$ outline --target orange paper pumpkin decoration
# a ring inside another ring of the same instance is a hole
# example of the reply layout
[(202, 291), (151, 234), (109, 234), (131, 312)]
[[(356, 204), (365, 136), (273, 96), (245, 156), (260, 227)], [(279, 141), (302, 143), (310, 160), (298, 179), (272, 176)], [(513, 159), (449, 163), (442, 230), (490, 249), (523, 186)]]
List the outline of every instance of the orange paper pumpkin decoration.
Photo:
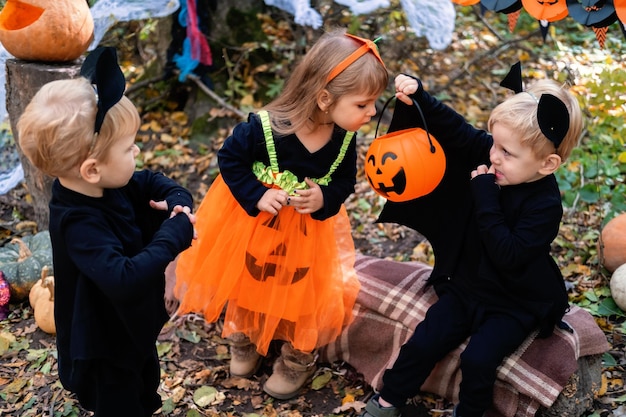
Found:
[(81, 56), (87, 49), (93, 38), (94, 28), (94, 23), (88, 3), (84, 0), (30, 0), (26, 2), (18, 0), (8, 0), (0, 13), (0, 41), (6, 50), (18, 59), (37, 61), (60, 62), (73, 60)]
[(478, 3), (479, 3), (480, 0), (452, 0), (453, 3), (458, 4), (464, 6), (474, 5)]
[(446, 162), (444, 153), (438, 142), (422, 128), (412, 128), (389, 133), (375, 139), (370, 146), (365, 158), (365, 174), (370, 185), (378, 194), (393, 202), (405, 202), (426, 195), (433, 191), (441, 181), (445, 172)]
[(618, 18), (622, 23), (626, 24), (626, 0), (614, 0), (614, 5), (616, 13)]
[(523, 7), (530, 15), (538, 20), (552, 22), (564, 19), (568, 15), (567, 0), (522, 0)]

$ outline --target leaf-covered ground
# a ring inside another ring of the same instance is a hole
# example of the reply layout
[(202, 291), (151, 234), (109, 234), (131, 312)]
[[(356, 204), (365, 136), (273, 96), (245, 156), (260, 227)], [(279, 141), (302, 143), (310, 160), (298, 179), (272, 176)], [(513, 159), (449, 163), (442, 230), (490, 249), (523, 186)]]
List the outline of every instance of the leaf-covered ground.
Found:
[[(387, 10), (378, 15), (354, 19), (341, 14), (338, 23), (361, 28), (353, 32), (372, 39), (379, 32), (387, 33), (387, 41), (380, 49), (391, 74), (406, 72), (419, 75), (429, 90), (450, 104), (478, 126), (483, 128), (490, 110), (508, 93), (497, 86), (509, 65), (521, 58), (530, 77), (552, 77), (577, 84), (582, 103), (590, 103), (596, 94), (590, 85), (606, 83), (596, 79), (602, 68), (624, 72), (624, 58), (618, 38), (608, 38), (609, 48), (600, 51), (590, 29), (585, 33), (577, 26), (556, 26), (551, 33), (554, 38), (544, 43), (534, 21), (522, 19), (514, 35), (505, 31), (506, 20), (492, 16), (485, 20), (469, 13), (458, 21), (453, 44), (444, 51), (433, 51), (424, 40), (414, 38), (403, 29), (407, 24), (396, 10)], [(299, 416), (355, 415), (372, 391), (347, 363), (321, 364), (313, 380), (298, 398), (290, 401), (274, 401), (260, 389), (277, 352), (271, 352), (257, 376), (251, 379), (231, 378), (228, 374), (228, 347), (219, 336), (219, 324), (207, 324), (193, 315), (167, 323), (158, 344), (162, 366), (161, 394), (164, 401), (161, 416), (225, 416), (236, 415)], [(130, 82), (129, 94), (142, 110), (143, 123), (137, 139), (142, 149), (139, 166), (163, 171), (192, 190), (199, 203), (216, 173), (215, 152), (238, 118), (212, 97), (206, 97), (194, 82), (179, 84), (169, 80), (169, 94), (164, 94), (162, 83), (141, 83), (143, 67), (128, 45), (129, 55), (123, 62)], [(603, 382), (589, 416), (626, 416), (626, 390), (624, 386), (624, 313), (613, 304), (608, 288), (609, 275), (599, 264), (596, 244), (607, 210), (606, 200), (601, 198), (595, 202), (584, 195), (566, 210), (559, 236), (552, 248), (570, 288), (570, 300), (591, 312), (605, 333), (611, 346), (603, 368)], [(0, 416), (85, 416), (73, 397), (60, 386), (56, 373), (54, 338), (38, 329), (34, 323), (32, 310), (27, 303), (12, 304), (9, 318), (0, 322)], [(402, 260), (434, 261), (429, 247), (415, 231), (392, 224), (379, 224), (375, 221), (384, 201), (369, 188), (362, 173), (362, 161), (377, 125), (373, 122), (361, 130), (359, 137), (360, 170), (356, 192), (346, 203), (351, 218), (356, 248), (365, 254)], [(233, 76), (237, 68), (230, 67), (225, 82), (233, 91), (224, 100), (244, 114), (262, 101), (256, 93), (263, 85), (254, 75), (284, 71), (290, 65), (300, 32), (291, 30), (289, 24), (268, 15), (261, 17), (269, 42), (280, 43), (282, 49), (273, 55), (277, 62), (242, 65), (247, 75)], [(0, 237), (7, 239), (28, 229), (32, 213), (27, 189), (21, 186), (0, 198)], [(423, 395), (412, 410), (415, 416), (450, 416), (451, 404), (430, 395)], [(190, 109), (202, 102), (207, 109), (204, 128), (198, 128), (198, 118), (190, 116)], [(241, 62), (264, 47), (253, 43), (239, 49)], [(585, 161), (582, 157), (561, 168), (567, 172), (579, 173)], [(182, 108), (168, 104), (181, 90), (188, 105)], [(585, 110), (590, 122), (599, 122), (590, 104)], [(226, 71), (217, 69), (215, 79), (224, 79)], [(624, 96), (626, 84), (614, 96)], [(571, 182), (574, 191), (584, 184)], [(384, 114), (383, 124), (390, 119)]]

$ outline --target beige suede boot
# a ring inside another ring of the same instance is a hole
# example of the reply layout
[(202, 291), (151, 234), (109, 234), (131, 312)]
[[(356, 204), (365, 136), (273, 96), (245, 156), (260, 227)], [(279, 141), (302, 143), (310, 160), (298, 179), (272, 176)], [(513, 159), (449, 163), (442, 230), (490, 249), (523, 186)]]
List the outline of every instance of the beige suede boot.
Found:
[(230, 372), (231, 376), (237, 376), (247, 378), (253, 375), (260, 367), (262, 360), (262, 356), (256, 351), (256, 347), (244, 333), (233, 333), (228, 338), (230, 346), (230, 353), (231, 357), (230, 366)]
[(283, 400), (290, 399), (297, 395), (299, 391), (316, 370), (316, 365), (317, 355), (314, 353), (307, 353), (294, 349), (290, 343), (284, 343), (281, 348), (281, 354), (276, 360), (273, 366), (273, 374), (268, 378), (263, 387), (265, 392), (275, 398)]

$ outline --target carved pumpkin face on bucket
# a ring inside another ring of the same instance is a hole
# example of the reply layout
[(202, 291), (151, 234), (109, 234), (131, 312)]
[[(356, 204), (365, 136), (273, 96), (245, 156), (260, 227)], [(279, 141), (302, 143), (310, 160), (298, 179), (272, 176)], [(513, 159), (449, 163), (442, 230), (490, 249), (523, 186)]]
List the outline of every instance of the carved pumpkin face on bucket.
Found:
[(433, 191), (443, 178), (446, 166), (445, 156), (441, 147), (437, 141), (422, 128), (412, 128), (389, 133), (374, 140), (370, 146), (365, 158), (365, 175), (371, 187), (380, 195), (393, 202), (405, 202), (426, 195)]
[(93, 38), (94, 24), (88, 3), (84, 0), (8, 0), (0, 13), (0, 41), (6, 50), (15, 57), (24, 60), (57, 62), (71, 61), (81, 56), (87, 49)]
[(289, 259), (298, 259), (294, 254), (301, 249), (296, 247), (296, 242), (291, 242), (290, 233), (307, 235), (306, 225), (301, 216), (298, 220), (298, 227), (289, 226), (290, 230), (283, 232), (283, 227), (289, 227), (281, 224), (280, 216), (271, 216), (261, 224), (262, 229), (260, 233), (255, 233), (248, 246), (246, 253), (245, 266), (252, 279), (263, 282), (271, 278), (277, 279), (279, 284), (290, 285), (303, 279), (309, 271), (309, 265), (293, 266)]
[(567, 0), (522, 0), (523, 7), (530, 15), (538, 20), (544, 20), (550, 22), (552, 22), (564, 19), (568, 15)]

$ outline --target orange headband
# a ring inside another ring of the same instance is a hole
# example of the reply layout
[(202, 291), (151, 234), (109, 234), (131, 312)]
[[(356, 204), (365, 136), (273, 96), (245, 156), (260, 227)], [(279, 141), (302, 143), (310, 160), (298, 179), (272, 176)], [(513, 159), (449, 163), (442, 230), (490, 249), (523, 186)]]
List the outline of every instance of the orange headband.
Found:
[(345, 33), (345, 35), (363, 44), (356, 50), (339, 63), (329, 74), (326, 80), (327, 84), (362, 56), (371, 51), (385, 68), (385, 64), (379, 54), (375, 41), (373, 41)]

